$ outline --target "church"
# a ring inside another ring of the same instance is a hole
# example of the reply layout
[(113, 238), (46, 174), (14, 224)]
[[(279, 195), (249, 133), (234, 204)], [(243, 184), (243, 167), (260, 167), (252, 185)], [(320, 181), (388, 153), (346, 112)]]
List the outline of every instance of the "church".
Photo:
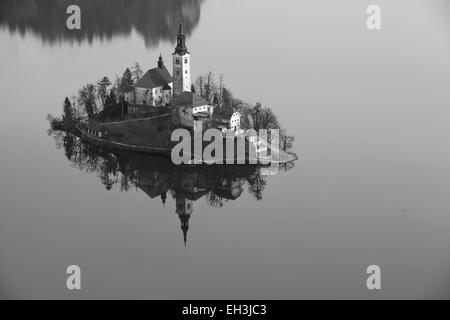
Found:
[(131, 113), (144, 113), (148, 107), (160, 107), (178, 105), (191, 101), (195, 101), (195, 107), (193, 107), (193, 114), (198, 112), (211, 111), (212, 108), (207, 101), (192, 92), (191, 67), (191, 59), (190, 54), (186, 46), (186, 40), (182, 24), (180, 23), (177, 39), (177, 45), (172, 55), (173, 67), (171, 75), (166, 67), (162, 56), (160, 56), (156, 67), (147, 71), (141, 79), (136, 84), (134, 90), (134, 99), (135, 103), (131, 107)]
[[(160, 56), (156, 67), (147, 71), (144, 75), (136, 84), (134, 90), (134, 103), (130, 103), (128, 107), (128, 113), (136, 115), (146, 113), (153, 107), (159, 107), (176, 108), (189, 116), (190, 124), (194, 120), (200, 120), (213, 117), (215, 107), (209, 102), (200, 96), (192, 92), (191, 67), (191, 56), (186, 45), (186, 38), (183, 29), (182, 23), (180, 23), (176, 47), (172, 57), (172, 76), (166, 67), (162, 56)], [(240, 128), (240, 114), (230, 110), (217, 110), (217, 115), (223, 124), (223, 127), (235, 130)], [(228, 109), (224, 107), (219, 109)]]

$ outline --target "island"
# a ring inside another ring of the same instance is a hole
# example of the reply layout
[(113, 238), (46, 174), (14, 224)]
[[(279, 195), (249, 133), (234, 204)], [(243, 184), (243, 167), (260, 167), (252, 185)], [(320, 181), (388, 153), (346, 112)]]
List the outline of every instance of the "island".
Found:
[(235, 98), (225, 85), (223, 75), (216, 76), (211, 72), (191, 82), (191, 55), (187, 48), (182, 24), (180, 22), (175, 50), (172, 55), (173, 69), (170, 75), (161, 54), (154, 68), (143, 73), (138, 63), (124, 71), (122, 77), (116, 77), (114, 85), (106, 75), (95, 84), (88, 84), (81, 89), (76, 97), (65, 99), (62, 117), (48, 116), (52, 131), (57, 130), (68, 132), (91, 144), (104, 148), (125, 151), (161, 155), (179, 159), (184, 164), (260, 164), (264, 165), (283, 164), (296, 160), (297, 156), (290, 151), (294, 138), (290, 136), (281, 128), (275, 115), (270, 108), (264, 107), (259, 103), (252, 105)]

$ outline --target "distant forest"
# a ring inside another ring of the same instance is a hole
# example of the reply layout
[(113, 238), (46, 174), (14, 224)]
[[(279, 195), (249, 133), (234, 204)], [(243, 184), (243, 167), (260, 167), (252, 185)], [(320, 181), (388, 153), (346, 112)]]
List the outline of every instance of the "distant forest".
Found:
[[(0, 0), (0, 27), (6, 27), (12, 32), (18, 32), (23, 35), (27, 32), (32, 32), (41, 37), (43, 41), (51, 43), (61, 41), (77, 42), (90, 41), (96, 38), (109, 39), (116, 35), (129, 34), (134, 28), (144, 39), (148, 47), (156, 46), (161, 41), (173, 41), (176, 37), (178, 24), (182, 19), (185, 32), (189, 35), (196, 27), (200, 19), (200, 11), (203, 0), (72, 0)], [(66, 21), (68, 16), (66, 13), (67, 7), (74, 4), (81, 7), (82, 30), (71, 31), (66, 28)]]

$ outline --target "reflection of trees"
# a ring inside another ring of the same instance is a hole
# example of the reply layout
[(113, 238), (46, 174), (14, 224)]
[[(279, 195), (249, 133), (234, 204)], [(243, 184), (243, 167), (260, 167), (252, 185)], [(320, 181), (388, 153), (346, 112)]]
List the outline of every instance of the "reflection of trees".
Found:
[(257, 200), (262, 200), (264, 190), (267, 184), (266, 178), (261, 175), (258, 166), (206, 166), (186, 167), (173, 165), (170, 160), (161, 157), (123, 152), (115, 153), (83, 142), (77, 137), (71, 134), (55, 131), (49, 133), (53, 135), (58, 148), (63, 148), (66, 156), (76, 168), (83, 171), (96, 174), (101, 182), (108, 191), (117, 186), (122, 191), (128, 191), (133, 188), (140, 188), (152, 197), (160, 196), (164, 203), (168, 192), (174, 198), (181, 195), (195, 201), (203, 197), (212, 208), (221, 208), (229, 200), (234, 200), (241, 196), (243, 186), (247, 185), (248, 192)]
[[(155, 198), (159, 197), (165, 206), (168, 193), (174, 200), (176, 212), (180, 220), (183, 239), (186, 246), (190, 219), (194, 209), (194, 202), (204, 197), (210, 207), (215, 208), (221, 208), (230, 200), (235, 200), (240, 197), (246, 184), (249, 193), (258, 201), (262, 200), (267, 181), (261, 174), (260, 167), (251, 165), (185, 166), (176, 166), (168, 159), (160, 157), (142, 154), (116, 151), (112, 152), (81, 141), (81, 139), (71, 134), (60, 131), (53, 131), (49, 129), (49, 135), (53, 135), (57, 147), (64, 150), (66, 156), (75, 168), (97, 175), (106, 190), (116, 187), (123, 191), (128, 191), (133, 188), (139, 189), (150, 197)], [(288, 170), (293, 167), (285, 167), (284, 170)]]
[(208, 194), (206, 198), (208, 205), (214, 208), (219, 208), (223, 207), (223, 206), (226, 201), (227, 200), (217, 195), (214, 191), (215, 190), (211, 190), (209, 194)]
[(263, 177), (259, 174), (252, 174), (252, 175), (248, 177), (247, 181), (249, 186), (248, 185), (248, 190), (251, 195), (258, 201), (262, 200), (263, 192), (266, 186), (267, 182), (264, 177)]
[(292, 170), (295, 166), (295, 162), (288, 162), (280, 165), (280, 169), (287, 172), (288, 171)]
[[(171, 41), (175, 39), (179, 20), (183, 20), (186, 34), (190, 34), (199, 22), (200, 16), (200, 8), (203, 0), (71, 0), (1, 0), (0, 5), (0, 26), (6, 25), (10, 31), (16, 31), (22, 34), (31, 31), (51, 43), (62, 40), (76, 41), (80, 42), (86, 40), (90, 42), (95, 38), (108, 39), (115, 35), (128, 34), (134, 29), (145, 38), (147, 46), (156, 46), (161, 41)], [(71, 31), (66, 28), (66, 9), (71, 4), (79, 5), (82, 11), (82, 25), (81, 30)]]

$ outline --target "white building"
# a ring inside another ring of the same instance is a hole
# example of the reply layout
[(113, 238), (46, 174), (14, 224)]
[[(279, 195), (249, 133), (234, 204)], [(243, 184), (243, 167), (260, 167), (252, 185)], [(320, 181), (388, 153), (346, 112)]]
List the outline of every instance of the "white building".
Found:
[(232, 107), (228, 106), (223, 106), (221, 107), (216, 107), (214, 110), (213, 118), (216, 119), (219, 128), (223, 130), (223, 132), (230, 130), (234, 132), (238, 132), (241, 127), (241, 115), (239, 112), (235, 112)]
[(186, 40), (182, 25), (180, 22), (179, 32), (177, 39), (177, 45), (173, 54), (173, 73), (171, 76), (164, 64), (162, 56), (159, 57), (157, 67), (146, 72), (136, 85), (134, 92), (127, 100), (133, 102), (128, 107), (128, 112), (132, 114), (144, 114), (149, 111), (149, 106), (153, 107), (158, 106), (166, 106), (177, 107), (184, 110), (183, 112), (188, 114), (188, 118), (192, 120), (200, 120), (213, 117), (220, 121), (219, 128), (224, 129), (230, 129), (235, 132), (239, 131), (241, 124), (241, 113), (233, 111), (233, 107), (217, 107), (217, 116), (214, 108), (209, 102), (192, 92), (191, 69), (191, 57), (186, 46)]
[(190, 110), (190, 114), (195, 118), (209, 118), (213, 115), (214, 107), (209, 104), (206, 100), (192, 92), (184, 92), (179, 95), (174, 97), (170, 104), (171, 106), (176, 107), (188, 107)]
[(172, 97), (173, 78), (165, 66), (162, 58), (160, 55), (157, 67), (152, 69), (148, 70), (135, 86), (135, 104), (139, 105), (158, 106), (163, 106), (168, 104)]
[(180, 95), (184, 92), (191, 92), (192, 84), (191, 78), (190, 61), (191, 63), (190, 54), (186, 46), (186, 41), (182, 26), (182, 23), (180, 23), (179, 32), (177, 39), (177, 45), (173, 54), (173, 79), (174, 83), (173, 90), (173, 95), (176, 96)]
[(186, 41), (181, 22), (180, 25), (179, 34), (177, 38), (177, 45), (173, 54), (173, 75), (171, 75), (165, 66), (161, 55), (156, 68), (148, 70), (135, 86), (135, 91), (126, 96), (126, 100), (130, 102), (128, 112), (132, 114), (143, 113), (148, 112), (148, 106), (167, 106), (171, 101), (174, 96), (179, 96), (185, 92), (191, 92), (192, 86), (190, 64), (190, 54), (186, 47)]
[(240, 124), (241, 114), (238, 112), (234, 112), (231, 117), (230, 120), (230, 129), (234, 131), (238, 131), (240, 128)]

